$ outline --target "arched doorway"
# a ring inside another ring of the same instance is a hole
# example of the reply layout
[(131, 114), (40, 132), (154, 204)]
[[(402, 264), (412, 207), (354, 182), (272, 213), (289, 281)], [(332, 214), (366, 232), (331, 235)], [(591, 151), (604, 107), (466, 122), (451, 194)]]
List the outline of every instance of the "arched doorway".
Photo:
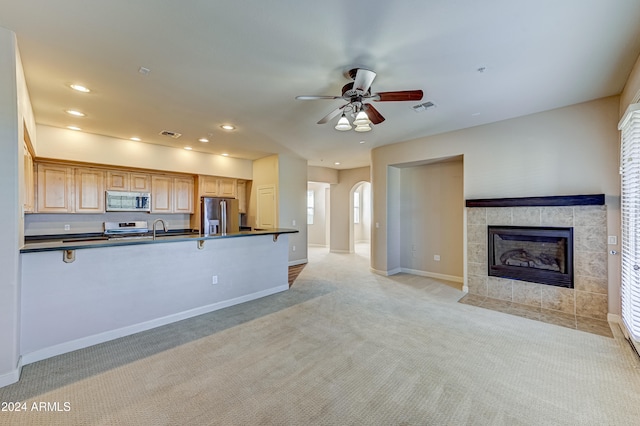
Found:
[(350, 203), (349, 210), (350, 214), (349, 223), (349, 251), (364, 255), (369, 257), (370, 253), (371, 231), (371, 186), (370, 182), (364, 181), (359, 181), (351, 188), (350, 195)]

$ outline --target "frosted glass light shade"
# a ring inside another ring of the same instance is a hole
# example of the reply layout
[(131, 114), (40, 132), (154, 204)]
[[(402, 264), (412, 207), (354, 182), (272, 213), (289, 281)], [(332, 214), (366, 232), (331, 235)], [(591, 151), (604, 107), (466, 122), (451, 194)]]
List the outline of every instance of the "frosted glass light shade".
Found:
[(365, 124), (363, 125), (357, 125), (354, 130), (357, 132), (367, 132), (373, 129), (368, 125), (370, 124)]
[(356, 117), (353, 123), (353, 124), (357, 126), (366, 125), (370, 124), (371, 122), (368, 117), (366, 113), (362, 110), (356, 115)]
[(336, 130), (343, 131), (347, 131), (352, 129), (352, 127), (344, 114), (342, 114), (342, 115), (335, 127)]

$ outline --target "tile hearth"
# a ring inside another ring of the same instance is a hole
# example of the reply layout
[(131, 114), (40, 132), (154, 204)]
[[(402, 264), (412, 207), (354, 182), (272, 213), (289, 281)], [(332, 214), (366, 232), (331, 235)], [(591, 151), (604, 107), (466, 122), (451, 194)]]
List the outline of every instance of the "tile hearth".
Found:
[(592, 318), (582, 317), (576, 315), (517, 303), (473, 294), (467, 294), (458, 301), (461, 303), (483, 308), (501, 312), (547, 323), (574, 329), (607, 337), (613, 338), (613, 334), (607, 321)]

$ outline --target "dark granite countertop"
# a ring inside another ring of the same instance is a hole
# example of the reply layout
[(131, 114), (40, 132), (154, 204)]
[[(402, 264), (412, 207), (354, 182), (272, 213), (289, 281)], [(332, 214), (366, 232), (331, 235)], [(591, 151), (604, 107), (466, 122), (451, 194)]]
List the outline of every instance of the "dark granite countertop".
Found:
[(136, 238), (105, 238), (102, 233), (82, 234), (64, 235), (32, 236), (26, 237), (24, 246), (20, 249), (20, 253), (27, 253), (48, 251), (114, 247), (128, 245), (135, 245), (165, 243), (184, 241), (190, 241), (231, 238), (295, 233), (300, 232), (295, 229), (277, 228), (273, 229), (263, 229), (245, 230), (235, 233), (209, 235), (205, 235), (184, 231), (170, 231), (166, 233), (157, 233), (155, 241), (149, 233)]

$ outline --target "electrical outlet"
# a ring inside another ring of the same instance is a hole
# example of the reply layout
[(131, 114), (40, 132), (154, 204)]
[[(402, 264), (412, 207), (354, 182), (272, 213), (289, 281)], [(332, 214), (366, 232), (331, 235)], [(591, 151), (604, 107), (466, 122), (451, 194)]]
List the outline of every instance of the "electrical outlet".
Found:
[(212, 285), (218, 284), (218, 277), (217, 275), (213, 275), (212, 278)]
[(70, 230), (70, 226), (69, 224), (65, 224), (64, 226), (64, 230), (66, 231)]
[(296, 226), (296, 220), (294, 220), (296, 219), (292, 220), (292, 226)]
[(434, 261), (440, 261), (440, 255), (434, 255)]
[(617, 236), (608, 236), (608, 245), (617, 245)]
[(292, 247), (292, 251), (296, 252), (294, 251), (296, 251), (296, 247), (294, 244)]

